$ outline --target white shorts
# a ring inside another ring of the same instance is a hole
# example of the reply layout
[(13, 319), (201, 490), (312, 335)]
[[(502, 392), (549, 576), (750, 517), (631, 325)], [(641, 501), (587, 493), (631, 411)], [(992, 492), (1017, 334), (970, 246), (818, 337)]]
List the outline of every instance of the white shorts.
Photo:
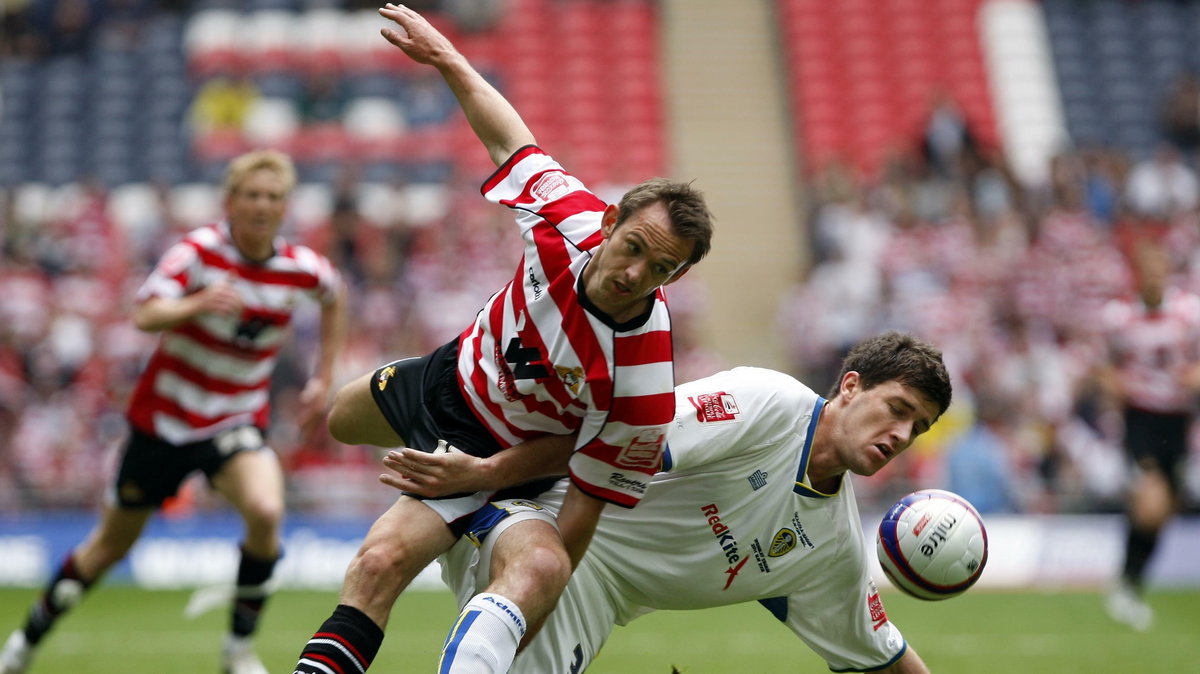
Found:
[[(609, 594), (592, 564), (586, 557), (574, 573), (556, 608), (527, 648), (519, 654), (509, 672), (516, 674), (578, 674), (587, 668), (607, 639), (615, 623), (616, 613)], [(482, 511), (463, 536), (441, 559), (443, 579), (455, 593), (460, 607), (487, 587), (492, 552), (495, 542), (508, 527), (525, 520), (541, 520), (556, 525), (553, 513), (532, 501), (516, 499), (494, 502), (497, 511)]]

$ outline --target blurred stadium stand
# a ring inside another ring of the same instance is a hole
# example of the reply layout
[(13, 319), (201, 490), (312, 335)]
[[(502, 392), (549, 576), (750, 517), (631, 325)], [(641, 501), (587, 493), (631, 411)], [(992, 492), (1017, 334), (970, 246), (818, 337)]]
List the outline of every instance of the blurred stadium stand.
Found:
[[(779, 305), (794, 372), (821, 388), (848, 344), (890, 326), (930, 337), (943, 347), (956, 377), (956, 405), (932, 435), (900, 459), (891, 478), (862, 481), (862, 497), (878, 506), (915, 486), (949, 486), (948, 457), (972, 452), (967, 431), (998, 415), (1008, 509), (1025, 512), (1112, 511), (1119, 507), (1124, 470), (1111, 411), (1099, 406), (1085, 373), (1096, 357), (1095, 311), (1106, 299), (1130, 292), (1123, 252), (1137, 236), (1152, 234), (1170, 242), (1182, 281), (1200, 289), (1200, 220), (1194, 195), (1159, 208), (1136, 208), (1127, 193), (1134, 169), (1165, 146), (1176, 148), (1185, 179), (1195, 183), (1200, 114), (1167, 124), (1172, 95), (1200, 110), (1200, 89), (1187, 89), (1187, 74), (1200, 69), (1200, 4), (1162, 0), (775, 0), (777, 45), (803, 195), (810, 269)], [(381, 21), (370, 4), (329, 0), (45, 0), (10, 4), (0, 18), (0, 203), (4, 245), (0, 268), (0, 513), (89, 506), (101, 498), (104, 472), (123, 431), (121, 409), (150, 338), (128, 326), (128, 302), (161, 250), (187, 229), (219, 217), (219, 185), (226, 160), (251, 146), (277, 146), (297, 158), (301, 175), (291, 214), (291, 235), (326, 252), (352, 282), (356, 326), (340, 368), (347, 379), (393, 356), (424, 351), (456, 334), (520, 255), (505, 214), (481, 202), (476, 189), (491, 167), (441, 81), (376, 37)], [(635, 179), (672, 169), (660, 61), (661, 5), (651, 0), (431, 0), (417, 3), (515, 103), (543, 145), (607, 198)], [(316, 329), (312, 316), (302, 320), (277, 378), (272, 442), (289, 465), (293, 502), (299, 510), (374, 513), (391, 494), (372, 488), (377, 471), (374, 451), (303, 438), (289, 421)], [(701, 308), (683, 284), (671, 295), (677, 324), (686, 327)], [(707, 366), (695, 336), (680, 330), (688, 372)], [(203, 489), (193, 489), (174, 507), (207, 508)], [(1187, 482), (1195, 507), (1200, 472), (1193, 470)]]

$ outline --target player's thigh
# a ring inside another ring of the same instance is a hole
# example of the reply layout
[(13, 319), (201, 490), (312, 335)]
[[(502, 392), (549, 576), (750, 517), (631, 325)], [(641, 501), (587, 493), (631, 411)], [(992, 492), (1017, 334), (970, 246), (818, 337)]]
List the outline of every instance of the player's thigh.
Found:
[(284, 502), (284, 476), (278, 457), (270, 448), (264, 446), (259, 448), (240, 451), (229, 457), (212, 478), (212, 484), (215, 490), (228, 500), (248, 522), (278, 523), (283, 518)]
[(404, 441), (385, 417), (374, 397), (370, 387), (375, 385), (376, 373), (368, 373), (344, 385), (337, 393), (328, 415), (327, 424), (331, 435), (336, 439), (347, 444), (367, 444), (382, 447), (392, 447), (404, 445)]
[(439, 515), (419, 500), (406, 496), (402, 496), (374, 522), (365, 537), (354, 564), (369, 567), (361, 570), (369, 574), (390, 573), (405, 586), (422, 570), (439, 555), (449, 550), (456, 540), (449, 527)]

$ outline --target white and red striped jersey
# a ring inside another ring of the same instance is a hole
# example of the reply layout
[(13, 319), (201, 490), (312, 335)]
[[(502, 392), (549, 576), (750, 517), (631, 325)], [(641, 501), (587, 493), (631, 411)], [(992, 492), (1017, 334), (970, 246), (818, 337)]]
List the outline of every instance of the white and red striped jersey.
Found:
[(243, 298), (244, 308), (240, 316), (203, 314), (163, 332), (129, 403), (128, 418), (133, 428), (177, 445), (206, 439), (230, 427), (251, 424), (265, 429), (269, 420), (269, 381), (294, 311), (301, 302), (314, 299), (325, 305), (335, 300), (341, 278), (328, 260), (311, 249), (276, 238), (274, 255), (263, 263), (250, 262), (239, 253), (230, 236), (229, 225), (224, 222), (195, 229), (168, 250), (136, 294), (138, 303), (156, 297), (179, 299), (229, 277)]
[(662, 289), (657, 290), (649, 312), (622, 325), (590, 306), (581, 291), (581, 276), (602, 238), (600, 227), (605, 204), (543, 151), (531, 145), (515, 153), (482, 187), (485, 198), (513, 209), (526, 246), (513, 280), (492, 296), (460, 339), (458, 373), (465, 400), (501, 444), (507, 447), (544, 434), (580, 434), (569, 467), (574, 484), (593, 497), (627, 507), (635, 506), (660, 463), (666, 428), (672, 419), (674, 378), (670, 319)]
[(1185, 413), (1193, 409), (1193, 394), (1183, 381), (1184, 369), (1198, 361), (1200, 346), (1200, 296), (1175, 288), (1168, 288), (1160, 307), (1149, 310), (1140, 299), (1111, 301), (1104, 307), (1103, 324), (1113, 361), (1123, 381), (1127, 405), (1147, 411), (1163, 413)]

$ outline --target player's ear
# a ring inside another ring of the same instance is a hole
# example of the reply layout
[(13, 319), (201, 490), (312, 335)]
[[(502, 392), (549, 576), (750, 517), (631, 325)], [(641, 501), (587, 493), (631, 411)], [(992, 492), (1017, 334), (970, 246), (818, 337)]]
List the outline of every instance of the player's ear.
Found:
[(610, 204), (605, 209), (602, 217), (601, 230), (602, 237), (606, 239), (610, 238), (613, 230), (615, 229), (620, 212), (619, 206), (615, 204)]
[(861, 377), (858, 372), (853, 370), (845, 373), (839, 385), (840, 389), (840, 394), (848, 399), (854, 396), (856, 392), (861, 389)]

